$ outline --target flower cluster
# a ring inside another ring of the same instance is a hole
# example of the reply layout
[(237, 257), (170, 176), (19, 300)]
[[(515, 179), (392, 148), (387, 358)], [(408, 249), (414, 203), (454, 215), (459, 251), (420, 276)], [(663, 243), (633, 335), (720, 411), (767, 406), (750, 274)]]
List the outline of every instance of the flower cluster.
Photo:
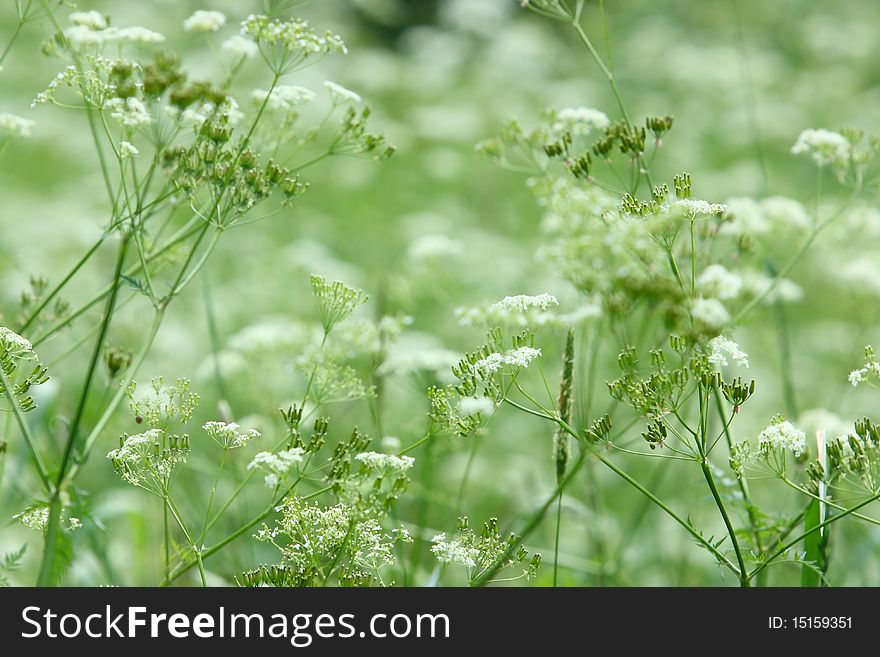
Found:
[(250, 441), (261, 436), (260, 432), (254, 429), (242, 430), (239, 424), (234, 422), (229, 423), (220, 421), (211, 421), (204, 424), (203, 428), (214, 441), (224, 449), (233, 449), (246, 446)]
[(524, 564), (521, 577), (530, 578), (535, 576), (540, 565), (541, 557), (537, 553), (527, 562), (528, 551), (520, 545), (518, 537), (511, 533), (506, 539), (501, 536), (496, 518), (492, 518), (483, 525), (482, 531), (478, 534), (469, 528), (469, 521), (467, 517), (460, 517), (456, 536), (452, 538), (443, 533), (433, 536), (431, 549), (438, 561), (445, 566), (453, 564), (464, 567), (470, 584), (487, 575), (493, 575), (503, 569)]
[(0, 390), (7, 399), (14, 398), (22, 411), (27, 412), (36, 408), (36, 402), (30, 394), (31, 388), (43, 384), (48, 380), (47, 369), (41, 362), (34, 351), (30, 341), (5, 326), (0, 326), (0, 370), (3, 374), (4, 380), (10, 387), (8, 391), (0, 382)]
[(748, 355), (740, 349), (738, 344), (723, 336), (718, 336), (709, 341), (709, 352), (708, 361), (719, 369), (729, 366), (728, 358), (743, 367), (749, 367), (749, 361)]
[(290, 73), (310, 60), (328, 53), (346, 54), (348, 51), (341, 37), (328, 31), (322, 34), (316, 32), (305, 20), (287, 20), (271, 19), (264, 15), (251, 15), (241, 23), (241, 35), (249, 38), (256, 42), (270, 67), (278, 74)]
[(216, 32), (222, 28), (226, 23), (226, 16), (222, 13), (218, 11), (198, 10), (184, 21), (183, 26), (184, 30), (188, 32)]
[(273, 489), (288, 481), (290, 471), (294, 466), (303, 462), (305, 453), (304, 449), (300, 447), (294, 447), (289, 449), (276, 452), (263, 451), (256, 454), (248, 466), (248, 470), (258, 470), (265, 473), (264, 481), (266, 486)]
[(120, 446), (107, 454), (119, 476), (126, 482), (163, 498), (167, 497), (171, 477), (177, 465), (185, 462), (189, 451), (189, 437), (185, 435), (170, 434), (162, 429), (154, 428), (146, 432), (132, 435), (123, 434), (120, 438)]
[(30, 137), (34, 123), (35, 122), (9, 113), (0, 113), (0, 137), (23, 138)]
[(806, 438), (805, 433), (796, 427), (792, 423), (778, 416), (773, 419), (770, 425), (760, 432), (758, 436), (759, 449), (765, 452), (772, 450), (788, 450), (794, 453), (795, 457), (801, 456), (806, 451)]
[(818, 167), (830, 166), (837, 169), (846, 169), (849, 165), (852, 149), (852, 145), (848, 139), (839, 133), (824, 129), (808, 129), (801, 132), (791, 150), (794, 155), (808, 154)]
[(330, 282), (322, 276), (312, 275), (310, 280), (313, 293), (318, 303), (321, 323), (325, 333), (329, 333), (334, 326), (349, 316), (357, 308), (368, 300), (368, 296), (362, 290), (350, 287), (339, 281)]
[(149, 388), (141, 394), (135, 381), (132, 383), (128, 391), (130, 409), (135, 418), (136, 423), (143, 424), (148, 427), (166, 430), (171, 426), (185, 424), (190, 420), (200, 401), (199, 395), (192, 391), (190, 380), (179, 377), (173, 385), (166, 385), (162, 376), (152, 379)]
[[(259, 540), (270, 542), (278, 548), (282, 556), (281, 572), (277, 574), (286, 586), (312, 586), (325, 584), (334, 575), (340, 585), (369, 585), (374, 582), (385, 584), (381, 571), (396, 563), (395, 546), (400, 542), (412, 542), (409, 532), (402, 528), (385, 530), (376, 517), (365, 517), (354, 507), (341, 503), (328, 507), (321, 507), (293, 495), (278, 507), (281, 516), (274, 527), (263, 526), (256, 536)], [(244, 582), (254, 584), (255, 575), (245, 573)], [(261, 582), (282, 585), (281, 581)]]
[(874, 380), (880, 380), (880, 363), (878, 363), (874, 349), (870, 346), (865, 346), (865, 364), (849, 373), (848, 379), (850, 384), (854, 387), (858, 387), (861, 383), (866, 382), (870, 383)]

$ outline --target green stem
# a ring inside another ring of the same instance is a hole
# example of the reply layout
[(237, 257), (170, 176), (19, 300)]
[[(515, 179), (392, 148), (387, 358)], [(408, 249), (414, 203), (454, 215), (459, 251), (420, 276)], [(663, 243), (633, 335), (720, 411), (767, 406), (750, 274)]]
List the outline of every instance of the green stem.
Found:
[(707, 460), (703, 460), (701, 467), (703, 473), (723, 520), (731, 541), (736, 557), (739, 570), (740, 583), (742, 587), (750, 587), (750, 582), (740, 547), (736, 536), (736, 532), (733, 526), (728, 513), (718, 490), (709, 465)]
[(555, 539), (554, 544), (554, 556), (553, 573), (552, 586), (555, 588), (558, 584), (558, 573), (559, 551), (561, 527), (562, 505), (563, 493), (560, 491), (557, 502), (556, 517)]
[(735, 565), (706, 539), (691, 525), (677, 514), (661, 500), (621, 469), (600, 454), (596, 454), (597, 458), (614, 472), (643, 494), (652, 502), (667, 513), (670, 517), (678, 523), (723, 564), (740, 577), (740, 573)]
[[(273, 513), (279, 502), (283, 500), (289, 490), (270, 505), (260, 514), (213, 546), (201, 552), (200, 559), (205, 560), (242, 535), (264, 520)], [(162, 587), (167, 586), (193, 567), (196, 563), (194, 560), (181, 565), (172, 572), (171, 576), (162, 583)], [(333, 486), (328, 486), (301, 497), (305, 500), (313, 498), (331, 490)]]
[(46, 491), (47, 495), (51, 495), (52, 491), (52, 486), (47, 468), (39, 451), (25, 416), (14, 394), (13, 384), (0, 366), (0, 379), (5, 395), (9, 401), (23, 437), (38, 475)]

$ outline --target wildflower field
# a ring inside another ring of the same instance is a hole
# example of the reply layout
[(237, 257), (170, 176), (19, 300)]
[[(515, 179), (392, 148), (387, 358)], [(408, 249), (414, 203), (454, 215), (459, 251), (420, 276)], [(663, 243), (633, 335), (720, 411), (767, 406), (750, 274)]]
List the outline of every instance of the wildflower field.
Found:
[(880, 272), (878, 4), (869, 0), (812, 1), (578, 0), (116, 0), (5, 0), (0, 13), (0, 584), (11, 586), (880, 586), (880, 361), (876, 355)]

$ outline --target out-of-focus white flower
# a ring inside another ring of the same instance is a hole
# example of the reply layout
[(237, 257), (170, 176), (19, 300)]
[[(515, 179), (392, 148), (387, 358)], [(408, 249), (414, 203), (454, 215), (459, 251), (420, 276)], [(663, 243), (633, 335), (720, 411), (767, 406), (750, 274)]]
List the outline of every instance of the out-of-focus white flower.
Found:
[(142, 101), (134, 97), (130, 97), (126, 99), (113, 98), (106, 104), (111, 111), (111, 117), (116, 120), (125, 127), (136, 128), (148, 125), (153, 122), (153, 118)]
[(818, 167), (830, 166), (840, 169), (844, 169), (848, 167), (852, 149), (850, 142), (842, 134), (825, 129), (808, 129), (801, 132), (791, 150), (792, 154), (808, 154)]
[(485, 416), (491, 415), (495, 409), (495, 405), (492, 399), (485, 397), (463, 397), (459, 400), (458, 407), (458, 412), (461, 417), (469, 417), (479, 413)]
[(596, 109), (585, 107), (573, 107), (559, 110), (556, 114), (556, 120), (552, 126), (553, 132), (560, 133), (567, 131), (574, 135), (586, 135), (597, 130), (603, 130), (611, 124), (607, 115)]
[(30, 137), (34, 121), (30, 120), (8, 113), (0, 113), (0, 137), (5, 136), (20, 138)]
[(85, 11), (83, 12), (74, 12), (69, 15), (69, 21), (74, 25), (86, 27), (94, 31), (102, 30), (108, 27), (107, 17), (97, 11)]
[(301, 104), (309, 102), (316, 96), (310, 89), (300, 86), (280, 85), (273, 88), (270, 94), (268, 90), (260, 89), (255, 89), (252, 93), (252, 98), (257, 102), (262, 104), (265, 100), (267, 108), (280, 111), (288, 111)]
[(691, 314), (693, 318), (707, 327), (715, 329), (722, 328), (730, 319), (730, 315), (722, 303), (716, 299), (700, 297), (692, 301), (690, 305)]
[(404, 472), (408, 470), (414, 465), (415, 458), (407, 456), (398, 456), (374, 452), (364, 452), (356, 455), (355, 459), (360, 462), (369, 470), (393, 470), (399, 472)]
[(222, 44), (221, 48), (235, 56), (240, 57), (251, 58), (255, 56), (259, 51), (258, 45), (252, 40), (240, 35), (234, 35), (225, 40)]
[(215, 32), (221, 29), (226, 23), (226, 16), (222, 13), (218, 11), (204, 10), (197, 10), (189, 17), (184, 21), (183, 26), (185, 32)]
[(127, 141), (121, 141), (119, 145), (119, 154), (121, 159), (125, 159), (139, 155), (139, 151), (134, 145)]
[(738, 275), (727, 270), (723, 265), (717, 264), (712, 264), (707, 267), (699, 276), (696, 281), (699, 291), (708, 296), (723, 300), (733, 299), (740, 295), (743, 283), (742, 280)]
[(348, 89), (334, 82), (328, 80), (324, 82), (324, 86), (330, 91), (331, 101), (334, 105), (339, 105), (347, 103), (357, 104), (362, 102), (361, 96), (355, 92)]

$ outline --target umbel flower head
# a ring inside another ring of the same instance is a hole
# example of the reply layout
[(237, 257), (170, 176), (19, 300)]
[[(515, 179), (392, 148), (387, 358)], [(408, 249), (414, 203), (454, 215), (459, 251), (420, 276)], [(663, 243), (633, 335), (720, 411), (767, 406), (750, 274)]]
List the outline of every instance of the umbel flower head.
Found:
[(238, 423), (228, 423), (220, 421), (211, 421), (204, 424), (203, 428), (216, 443), (224, 449), (233, 449), (246, 446), (250, 441), (261, 436), (260, 432), (254, 429), (243, 430)]
[(368, 296), (361, 290), (350, 287), (339, 281), (330, 282), (322, 276), (312, 275), (310, 279), (313, 293), (318, 303), (321, 321), (325, 334), (330, 332), (335, 325), (349, 316), (359, 306), (367, 302)]
[(161, 497), (165, 496), (173, 473), (177, 465), (186, 461), (189, 450), (189, 437), (185, 435), (170, 434), (162, 429), (154, 428), (143, 433), (131, 435), (123, 434), (120, 438), (120, 446), (107, 454), (119, 476), (128, 483)]
[(772, 449), (789, 450), (797, 457), (804, 453), (806, 446), (806, 438), (805, 433), (780, 416), (776, 416), (768, 427), (763, 430), (758, 436), (759, 448), (765, 452)]
[(241, 23), (241, 35), (253, 39), (257, 44), (268, 65), (278, 75), (289, 73), (305, 64), (328, 53), (346, 54), (348, 50), (340, 36), (327, 31), (321, 34), (312, 29), (307, 21), (294, 19), (285, 21), (270, 18), (264, 15), (251, 15)]
[[(43, 384), (48, 380), (47, 369), (40, 361), (33, 349), (31, 342), (8, 328), (0, 325), (0, 368), (3, 374), (3, 382), (0, 382), (0, 399), (8, 400), (11, 396), (19, 406), (22, 411), (27, 412), (37, 407), (34, 398), (29, 394), (32, 387)], [(7, 383), (10, 389), (4, 388)]]
[(226, 23), (226, 17), (223, 13), (216, 11), (197, 10), (188, 18), (184, 21), (183, 26), (185, 32), (216, 32), (222, 28)]

